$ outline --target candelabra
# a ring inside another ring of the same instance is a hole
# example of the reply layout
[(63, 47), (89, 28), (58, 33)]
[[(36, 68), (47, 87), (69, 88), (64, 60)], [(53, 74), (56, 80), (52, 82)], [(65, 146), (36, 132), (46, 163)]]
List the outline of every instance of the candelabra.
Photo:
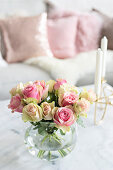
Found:
[[(95, 102), (95, 106), (94, 117), (94, 123), (95, 125), (99, 125), (103, 120), (106, 114), (107, 110), (107, 106), (109, 105), (113, 106), (113, 88), (109, 85), (107, 83), (105, 79), (103, 77), (101, 80), (101, 93), (99, 98), (97, 95), (97, 98)], [(100, 110), (102, 113), (102, 114), (99, 120), (97, 120), (97, 115)]]

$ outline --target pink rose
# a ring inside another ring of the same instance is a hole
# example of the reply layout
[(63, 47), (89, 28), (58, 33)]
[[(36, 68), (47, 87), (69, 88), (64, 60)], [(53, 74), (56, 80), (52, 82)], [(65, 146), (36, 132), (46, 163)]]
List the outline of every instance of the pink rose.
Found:
[(56, 90), (60, 89), (58, 88), (65, 83), (67, 83), (67, 81), (63, 79), (57, 79), (57, 81), (54, 85), (54, 89)]
[(42, 99), (45, 99), (47, 97), (48, 93), (48, 91), (49, 85), (46, 86), (46, 85), (45, 81), (37, 81), (39, 80), (36, 81), (32, 84), (36, 85), (39, 90), (40, 95)]
[(72, 92), (65, 92), (63, 96), (63, 97), (60, 98), (59, 96), (59, 105), (64, 106), (71, 105), (77, 102), (79, 98), (79, 97), (76, 93)]
[(25, 98), (34, 98), (38, 100), (40, 99), (40, 96), (38, 91), (36, 85), (35, 85), (31, 84), (33, 85), (28, 85), (24, 88), (23, 93)]
[(19, 94), (17, 94), (17, 95), (12, 97), (9, 105), (8, 104), (8, 108), (12, 109), (12, 112), (16, 111), (14, 112), (18, 112), (22, 113), (23, 107), (23, 105), (21, 103), (21, 98)]
[(75, 119), (73, 111), (69, 108), (65, 107), (61, 107), (56, 110), (54, 108), (55, 112), (55, 114), (53, 110), (54, 116), (54, 122), (59, 125), (62, 126), (69, 126), (73, 124), (75, 120)]
[(85, 112), (89, 111), (90, 104), (89, 101), (84, 98), (80, 98), (82, 99), (76, 104), (79, 106), (81, 112)]
[(38, 81), (38, 80), (33, 83), (33, 84), (42, 86), (43, 88), (44, 89), (46, 85), (45, 82), (46, 81)]
[(88, 96), (87, 101), (88, 99), (91, 103), (92, 102), (96, 101), (96, 94), (92, 91), (94, 90), (89, 89), (91, 90), (88, 90)]

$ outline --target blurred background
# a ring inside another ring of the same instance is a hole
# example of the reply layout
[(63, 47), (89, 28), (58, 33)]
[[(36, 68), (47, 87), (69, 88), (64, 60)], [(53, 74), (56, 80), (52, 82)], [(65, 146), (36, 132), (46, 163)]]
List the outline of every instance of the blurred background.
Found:
[[(18, 13), (21, 13), (19, 12), (29, 15), (36, 15), (41, 12), (43, 12), (46, 8), (44, 2), (44, 0), (0, 0), (0, 14), (3, 15), (10, 15)], [(102, 11), (112, 16), (113, 14), (113, 1), (111, 0), (77, 0), (51, 0), (48, 2), (51, 2), (59, 7), (61, 7), (65, 9), (72, 10), (80, 10), (84, 11), (91, 10), (93, 8), (97, 8)]]

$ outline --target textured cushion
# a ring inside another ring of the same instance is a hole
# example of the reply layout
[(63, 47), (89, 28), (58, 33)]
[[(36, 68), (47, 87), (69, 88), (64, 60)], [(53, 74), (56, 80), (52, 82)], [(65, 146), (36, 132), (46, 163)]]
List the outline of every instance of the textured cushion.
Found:
[(29, 81), (40, 80), (47, 80), (51, 79), (51, 78), (48, 73), (47, 73), (41, 69), (39, 68), (34, 67), (24, 64), (20, 64), (21, 63), (17, 64), (11, 64), (6, 67), (0, 67), (0, 74), (1, 72), (0, 77), (0, 100), (7, 99), (10, 97), (9, 91), (12, 87), (16, 86), (19, 82), (24, 82), (24, 83)]
[(52, 54), (50, 50), (48, 41), (47, 36), (47, 25), (46, 13), (42, 13), (42, 14), (37, 16), (31, 17), (11, 17), (0, 21), (0, 26), (2, 38), (2, 53), (6, 60), (10, 63), (15, 62), (22, 61), (29, 58), (39, 56), (52, 56)]
[(93, 50), (98, 48), (100, 36), (101, 28), (101, 22), (99, 22), (98, 18), (94, 15), (90, 13), (88, 14), (82, 13), (84, 14), (79, 14), (78, 17), (78, 27), (77, 31), (76, 44), (75, 43), (77, 50), (78, 53), (83, 52), (85, 52)]
[(74, 57), (76, 53), (75, 42), (77, 26), (77, 17), (73, 16), (72, 17), (60, 18), (54, 20), (50, 19), (48, 21), (48, 37), (51, 49), (53, 53), (56, 58), (70, 58)]
[(77, 28), (76, 32), (75, 43), (76, 53), (85, 52), (93, 50), (98, 48), (100, 36), (101, 29), (102, 25), (99, 18), (95, 15), (91, 13), (83, 13), (72, 11), (64, 10), (54, 6), (51, 6), (51, 7), (48, 12), (48, 18), (54, 19), (61, 18), (65, 18), (65, 19), (70, 16), (74, 16), (78, 18)]
[(101, 17), (103, 24), (102, 32), (101, 33), (101, 37), (106, 36), (108, 39), (108, 47), (109, 49), (113, 49), (113, 17), (110, 17), (95, 9), (92, 10), (94, 11)]

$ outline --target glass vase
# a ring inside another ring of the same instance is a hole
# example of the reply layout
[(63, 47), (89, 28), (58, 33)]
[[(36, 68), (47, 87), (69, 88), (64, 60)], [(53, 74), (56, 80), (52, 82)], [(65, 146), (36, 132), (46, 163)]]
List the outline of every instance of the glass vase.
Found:
[(65, 133), (61, 133), (64, 132), (59, 129), (57, 131), (49, 133), (39, 133), (38, 129), (35, 129), (33, 125), (32, 125), (26, 129), (25, 136), (25, 141), (24, 139), (27, 148), (32, 155), (38, 157), (38, 158), (50, 161), (55, 161), (58, 159), (63, 158), (71, 152), (74, 148), (76, 143), (77, 137), (77, 126), (75, 122), (70, 128), (70, 130)]

